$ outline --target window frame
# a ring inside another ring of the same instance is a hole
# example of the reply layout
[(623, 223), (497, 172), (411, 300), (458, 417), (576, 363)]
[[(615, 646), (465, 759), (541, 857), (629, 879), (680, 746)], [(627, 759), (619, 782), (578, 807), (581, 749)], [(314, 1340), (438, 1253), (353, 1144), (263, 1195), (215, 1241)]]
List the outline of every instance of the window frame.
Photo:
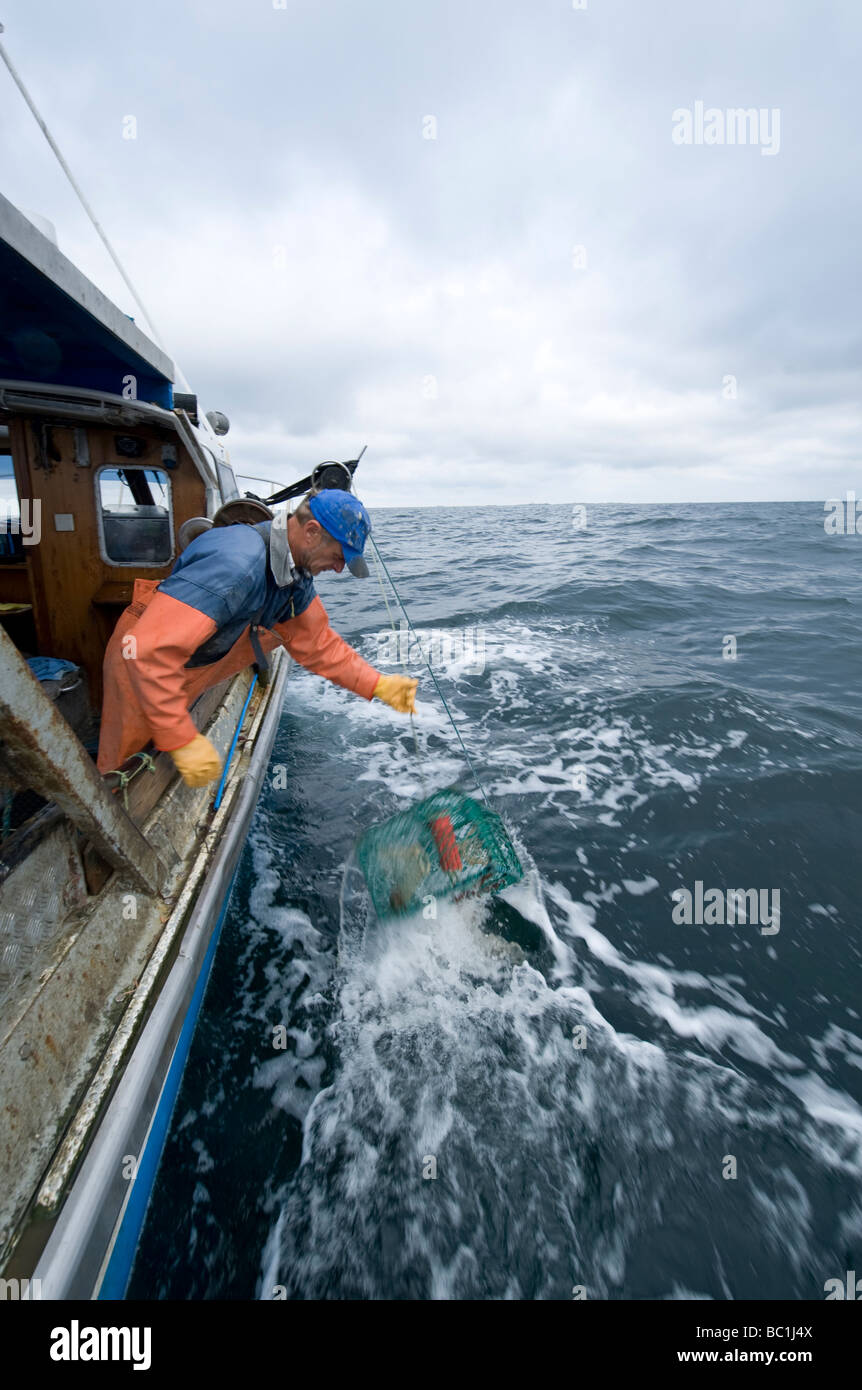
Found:
[[(94, 471), (94, 489), (99, 551), (100, 557), (105, 565), (116, 568), (153, 569), (162, 569), (174, 562), (177, 557), (172, 481), (168, 471), (163, 465), (117, 462), (112, 462), (100, 465)], [(147, 561), (138, 559), (120, 560), (111, 558), (107, 550), (104, 531), (104, 517), (100, 483), (103, 473), (120, 471), (127, 473), (133, 471), (152, 472), (164, 475), (166, 481), (170, 546), (170, 554), (165, 560)]]

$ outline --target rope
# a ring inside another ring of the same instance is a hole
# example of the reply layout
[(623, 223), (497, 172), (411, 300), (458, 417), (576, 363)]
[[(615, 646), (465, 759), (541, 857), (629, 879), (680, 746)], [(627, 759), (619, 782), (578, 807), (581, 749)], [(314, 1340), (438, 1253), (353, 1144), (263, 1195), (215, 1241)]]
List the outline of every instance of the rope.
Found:
[[(217, 790), (214, 809), (219, 809), (232, 757), (258, 677), (255, 674), (242, 709), (225, 762), (221, 778)], [(124, 807), (128, 811), (127, 785), (145, 768), (152, 773), (156, 771), (154, 759), (151, 755), (140, 752), (131, 756), (142, 760), (139, 766), (127, 772), (117, 769), (110, 771), (106, 776), (116, 775), (119, 780), (115, 791), (122, 790)]]
[[(59, 163), (130, 293), (149, 324), (156, 342), (163, 347), (163, 340), (153, 319), (136, 290), (70, 169), (2, 43), (0, 43), (0, 54)], [(181, 382), (187, 389), (188, 385), (178, 365), (174, 363)], [(0, 25), (0, 33), (5, 27)]]
[(216, 811), (220, 806), (234, 750), (240, 734), (248, 707), (258, 680), (258, 673), (255, 673), (239, 718), (225, 762), (220, 781), (217, 790), (214, 805)]
[(128, 799), (127, 788), (129, 783), (144, 769), (153, 773), (156, 771), (154, 759), (151, 755), (140, 751), (131, 757), (142, 759), (140, 765), (132, 770), (125, 772), (119, 769), (112, 770), (106, 776), (115, 775), (119, 779), (117, 787), (113, 789), (122, 791), (124, 808), (128, 812)]
[[(423, 659), (448, 716), (478, 790), (480, 791), (488, 809), (492, 809), (489, 799), (474, 767), (439, 683), (419, 640), (394, 581), (385, 564), (373, 537), (369, 536), (375, 559), (383, 569), (404, 616), (409, 632), (416, 641)], [(395, 629), (381, 578), (380, 582), (393, 630)], [(406, 666), (402, 659), (402, 665), (406, 671)]]
[[(382, 578), (381, 565), (376, 546), (374, 548), (375, 572), (377, 576), (392, 631), (398, 637), (397, 631)], [(421, 755), (414, 716), (411, 712), (410, 718), (417, 761), (417, 772), (423, 792), (423, 799), (428, 797), (428, 788), (422, 770)], [(408, 671), (406, 662), (401, 656), (399, 643), (399, 661), (406, 675)]]

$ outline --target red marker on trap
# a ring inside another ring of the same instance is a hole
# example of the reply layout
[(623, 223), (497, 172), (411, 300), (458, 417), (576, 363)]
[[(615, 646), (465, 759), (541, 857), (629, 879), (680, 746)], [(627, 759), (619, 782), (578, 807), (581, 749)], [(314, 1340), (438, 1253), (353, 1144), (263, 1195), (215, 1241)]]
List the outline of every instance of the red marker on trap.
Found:
[(463, 867), (462, 860), (459, 852), (451, 819), (448, 815), (444, 815), (430, 822), (430, 827), (437, 847), (439, 861), (442, 868), (448, 872), (459, 872)]
[(431, 898), (450, 896), (457, 900), (468, 895), (495, 893), (520, 880), (524, 872), (500, 815), (454, 788), (440, 791), (369, 829), (358, 839), (355, 852), (377, 914), (381, 920), (424, 910)]

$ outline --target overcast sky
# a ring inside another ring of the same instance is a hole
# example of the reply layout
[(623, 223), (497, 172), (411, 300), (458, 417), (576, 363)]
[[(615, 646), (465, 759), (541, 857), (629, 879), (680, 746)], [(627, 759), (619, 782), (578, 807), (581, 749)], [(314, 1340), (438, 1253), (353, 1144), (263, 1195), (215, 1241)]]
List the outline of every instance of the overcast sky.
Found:
[[(133, 7), (110, 0), (5, 0), (5, 45), (204, 409), (222, 409), (233, 422), (227, 441), (236, 470), (285, 483), (322, 459), (351, 457), (367, 442), (358, 491), (370, 505), (827, 498), (861, 486), (860, 453), (862, 7), (857, 0), (660, 0), (586, 0), (423, 0), (144, 0)], [(61, 249), (126, 311), (142, 321), (5, 68), (0, 66), (0, 188), (17, 206), (53, 220)], [(751, 107), (769, 117), (728, 144), (726, 111)]]

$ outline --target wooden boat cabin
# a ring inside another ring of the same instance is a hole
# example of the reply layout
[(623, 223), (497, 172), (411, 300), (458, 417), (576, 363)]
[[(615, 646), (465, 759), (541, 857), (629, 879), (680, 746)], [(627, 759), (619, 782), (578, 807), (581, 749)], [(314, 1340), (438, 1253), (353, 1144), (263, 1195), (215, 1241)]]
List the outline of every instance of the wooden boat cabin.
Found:
[(104, 648), (138, 578), (164, 579), (196, 526), (261, 520), (267, 509), (241, 501), (225, 447), (226, 417), (199, 413), (194, 395), (175, 391), (173, 362), (60, 252), (51, 237), (0, 196), (0, 1117), (0, 1272), (7, 1282), (39, 1275), (42, 1297), (91, 1297), (104, 1279), (134, 1186), (122, 1157), (141, 1154), (214, 929), (220, 919), (272, 744), (288, 662), (279, 651), (271, 684), (248, 699), (253, 673), (244, 672), (205, 694), (191, 712), (223, 757), (241, 734), (216, 807), (211, 788), (191, 790), (179, 781), (167, 754), (135, 758), (104, 779), (96, 770)]

